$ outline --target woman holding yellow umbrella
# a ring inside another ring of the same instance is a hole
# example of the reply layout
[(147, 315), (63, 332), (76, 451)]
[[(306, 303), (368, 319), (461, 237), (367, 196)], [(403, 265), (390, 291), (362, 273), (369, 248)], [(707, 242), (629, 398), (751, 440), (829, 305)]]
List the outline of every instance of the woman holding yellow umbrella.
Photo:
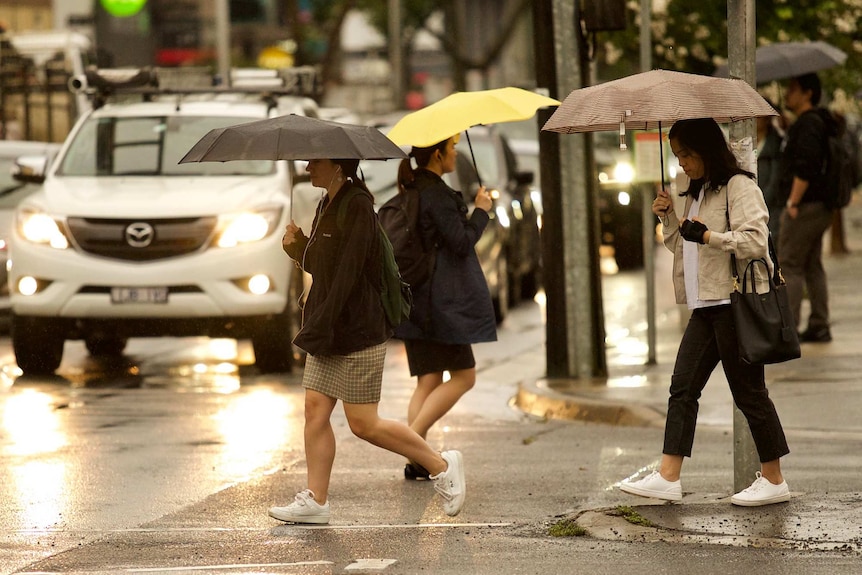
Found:
[[(442, 179), (443, 174), (454, 171), (457, 157), (455, 149), (461, 131), (465, 131), (469, 143), (468, 128), (475, 125), (529, 119), (539, 107), (560, 104), (555, 100), (516, 87), (457, 93), (401, 119), (387, 135), (399, 145), (412, 145), (410, 156), (399, 168), (399, 193), (418, 195), (419, 215), (419, 230), (425, 249), (435, 250), (434, 267), (430, 279), (419, 285), (413, 285), (414, 305), (410, 320), (396, 330), (396, 336), (404, 340), (411, 375), (417, 377), (417, 384), (408, 407), (408, 425), (422, 437), (475, 385), (476, 373), (472, 343), (496, 341), (496, 321), (490, 293), (474, 248), (488, 223), (493, 200), (484, 186), (480, 186), (474, 201), (475, 208), (469, 218), (467, 205), (460, 192), (451, 189)], [(404, 476), (409, 479), (428, 479), (429, 473), (415, 462), (407, 462)]]
[[(451, 189), (442, 179), (443, 174), (454, 171), (457, 154), (455, 147), (457, 135), (428, 147), (413, 147), (408, 159), (403, 160), (399, 168), (399, 194), (418, 194), (420, 236), (425, 247), (434, 251), (434, 266), (429, 278), (423, 283), (413, 286), (413, 307), (409, 320), (396, 329), (396, 337), (404, 340), (411, 375), (417, 377), (417, 384), (408, 407), (408, 425), (424, 439), (430, 428), (452, 408), (463, 395), (474, 386), (476, 378), (475, 362), (471, 344), (496, 340), (496, 322), (491, 296), (474, 247), (488, 224), (493, 201), (484, 186), (477, 191), (473, 213), (468, 217), (466, 203), (460, 192)], [(429, 479), (429, 472), (417, 463), (408, 461), (404, 472), (407, 479)], [(410, 158), (416, 159), (417, 168), (413, 169)]]

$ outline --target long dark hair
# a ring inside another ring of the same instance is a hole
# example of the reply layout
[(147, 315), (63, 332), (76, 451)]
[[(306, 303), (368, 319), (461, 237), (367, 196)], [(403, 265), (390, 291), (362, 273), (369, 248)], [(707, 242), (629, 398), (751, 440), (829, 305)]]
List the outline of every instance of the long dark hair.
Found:
[(400, 194), (404, 192), (404, 188), (414, 181), (415, 177), (415, 172), (411, 165), (411, 158), (416, 158), (417, 168), (425, 168), (431, 160), (434, 152), (438, 150), (444, 154), (448, 141), (452, 138), (448, 138), (429, 147), (421, 147), (413, 146), (407, 159), (400, 161), (398, 172), (398, 186)]
[(717, 122), (711, 118), (696, 119), (680, 120), (673, 124), (668, 135), (669, 139), (675, 139), (685, 148), (699, 155), (704, 165), (704, 178), (690, 181), (689, 188), (679, 195), (692, 195), (696, 200), (705, 182), (713, 190), (727, 184), (730, 178), (735, 175), (740, 174), (756, 179), (754, 174), (741, 168)]
[(358, 172), (359, 160), (357, 159), (333, 159), (332, 162), (341, 167), (344, 177), (352, 181), (352, 183), (370, 193), (370, 191), (365, 183), (364, 178), (360, 178), (357, 173)]

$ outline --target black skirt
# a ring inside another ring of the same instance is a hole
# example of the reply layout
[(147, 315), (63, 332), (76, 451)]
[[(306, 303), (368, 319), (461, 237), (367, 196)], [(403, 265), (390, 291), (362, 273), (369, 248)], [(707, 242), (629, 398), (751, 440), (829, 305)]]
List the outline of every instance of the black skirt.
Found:
[(475, 368), (475, 359), (470, 344), (446, 344), (432, 341), (416, 339), (406, 339), (404, 342), (411, 376), (416, 376), (447, 371), (454, 371)]

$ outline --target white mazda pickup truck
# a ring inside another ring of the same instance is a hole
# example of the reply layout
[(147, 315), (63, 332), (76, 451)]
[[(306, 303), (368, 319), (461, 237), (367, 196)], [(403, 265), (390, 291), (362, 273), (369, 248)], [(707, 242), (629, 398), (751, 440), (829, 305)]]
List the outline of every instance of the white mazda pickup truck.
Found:
[[(296, 164), (285, 161), (239, 161), (177, 164), (184, 154), (210, 129), (292, 113), (314, 115), (317, 104), (308, 97), (215, 90), (211, 93), (156, 93), (136, 102), (104, 103), (79, 118), (49, 169), (40, 173), (35, 157), (23, 177), (42, 185), (18, 206), (9, 245), (9, 277), (12, 340), (17, 363), (25, 374), (49, 374), (59, 369), (66, 340), (83, 340), (91, 355), (121, 355), (131, 337), (203, 336), (251, 339), (257, 367), (263, 372), (289, 371), (295, 356), (291, 342), (300, 318), (299, 304), (305, 279), (282, 250), (281, 237), (291, 214), (291, 192), (299, 178)], [(317, 199), (306, 191), (296, 194), (301, 201)]]

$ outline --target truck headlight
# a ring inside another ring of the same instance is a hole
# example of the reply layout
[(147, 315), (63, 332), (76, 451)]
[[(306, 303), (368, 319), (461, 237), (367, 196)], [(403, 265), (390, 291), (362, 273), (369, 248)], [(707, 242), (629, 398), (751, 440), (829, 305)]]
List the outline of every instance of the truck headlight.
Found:
[(254, 212), (250, 212), (223, 217), (222, 229), (216, 240), (216, 246), (221, 247), (234, 247), (241, 244), (259, 241), (272, 233), (281, 216), (281, 208), (272, 208)]
[(39, 244), (48, 245), (56, 249), (65, 249), (69, 247), (69, 243), (68, 239), (55, 219), (45, 213), (32, 211), (21, 211), (18, 216), (18, 227), (20, 235), (28, 241)]

